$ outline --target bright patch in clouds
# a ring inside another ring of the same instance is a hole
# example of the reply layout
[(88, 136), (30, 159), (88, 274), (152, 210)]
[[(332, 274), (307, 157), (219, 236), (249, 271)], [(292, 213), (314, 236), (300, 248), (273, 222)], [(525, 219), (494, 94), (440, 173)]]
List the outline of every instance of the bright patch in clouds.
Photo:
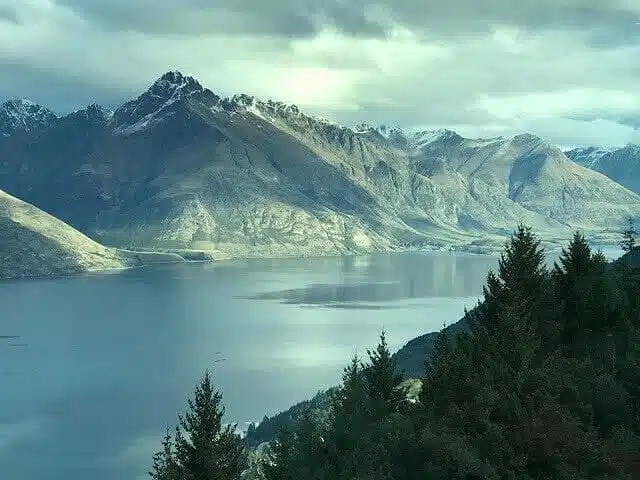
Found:
[(0, 0), (0, 101), (25, 96), (63, 113), (96, 101), (112, 108), (144, 91), (162, 72), (177, 69), (194, 76), (218, 94), (247, 93), (298, 104), (309, 111), (345, 124), (380, 123), (410, 128), (422, 125), (463, 128), (466, 134), (477, 136), (490, 131), (499, 134), (525, 127), (549, 140), (563, 144), (604, 143), (623, 144), (638, 138), (640, 119), (640, 4), (635, 0), (608, 2), (589, 0), (523, 2), (516, 10), (508, 0), (481, 1), (472, 10), (466, 0), (394, 0), (339, 2), (332, 0), (275, 0), (267, 6), (257, 0), (219, 0), (214, 7), (200, 0), (187, 0), (180, 4), (151, 8), (147, 0), (136, 2), (120, 0)]

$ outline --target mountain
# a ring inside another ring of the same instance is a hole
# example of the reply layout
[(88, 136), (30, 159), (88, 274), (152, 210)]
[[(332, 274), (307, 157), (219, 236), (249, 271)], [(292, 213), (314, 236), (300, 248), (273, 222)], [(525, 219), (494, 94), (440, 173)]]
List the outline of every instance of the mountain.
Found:
[(616, 149), (602, 149), (594, 147), (578, 148), (565, 152), (568, 157), (579, 164), (599, 172), (603, 174), (634, 192), (640, 195), (640, 145), (635, 145), (631, 144), (624, 147)]
[(21, 132), (26, 133), (30, 133), (46, 127), (52, 124), (57, 118), (55, 114), (49, 110), (33, 102), (23, 99), (17, 99), (8, 101), (0, 105), (0, 137), (6, 137)]
[(103, 247), (59, 220), (31, 205), (0, 191), (0, 278), (13, 278), (37, 276), (54, 276), (96, 270), (117, 269), (132, 265), (131, 260), (115, 250)]
[(172, 263), (185, 261), (180, 255), (155, 252), (140, 252), (121, 250), (102, 246), (68, 225), (34, 206), (0, 190), (0, 279), (59, 276), (87, 272), (127, 268), (155, 263)]
[(336, 254), (426, 245), (499, 248), (518, 222), (527, 221), (549, 241), (567, 239), (574, 227), (610, 237), (628, 215), (640, 216), (640, 197), (600, 174), (571, 162), (563, 152), (532, 135), (479, 140), (465, 138), (449, 130), (408, 133), (396, 128), (359, 126), (353, 129), (307, 115), (294, 105), (262, 100), (243, 94), (222, 98), (180, 72), (168, 72), (156, 80), (148, 90), (110, 113), (96, 106), (58, 118), (31, 135), (13, 134), (0, 137), (0, 188), (45, 210), (98, 241), (120, 247), (208, 251), (214, 256), (264, 256)]

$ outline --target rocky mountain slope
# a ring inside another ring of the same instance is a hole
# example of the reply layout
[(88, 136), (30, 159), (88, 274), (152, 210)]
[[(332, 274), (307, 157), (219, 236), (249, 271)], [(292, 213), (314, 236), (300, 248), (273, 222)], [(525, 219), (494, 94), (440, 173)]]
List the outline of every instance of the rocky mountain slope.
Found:
[(103, 247), (61, 221), (31, 205), (0, 191), (0, 278), (15, 278), (31, 276), (40, 276), (61, 275), (96, 270), (117, 269), (132, 265), (132, 261), (116, 250)]
[(24, 133), (28, 134), (53, 124), (57, 119), (56, 115), (49, 110), (28, 100), (21, 99), (19, 100), (11, 100), (0, 105), (0, 137), (6, 137), (17, 134)]
[(635, 193), (640, 194), (640, 145), (635, 145), (631, 144), (618, 149), (602, 149), (594, 147), (578, 148), (565, 152), (568, 157), (577, 163), (586, 167), (602, 173)]
[(34, 206), (12, 196), (0, 190), (0, 279), (59, 276), (87, 272), (127, 268), (157, 263), (182, 262), (183, 258), (175, 254), (151, 252), (137, 252), (104, 247), (68, 225)]
[(592, 233), (617, 230), (627, 215), (640, 215), (640, 197), (600, 174), (571, 162), (560, 150), (531, 135), (483, 140), (466, 139), (448, 130), (407, 134), (397, 129), (360, 127), (351, 129), (305, 115), (296, 106), (239, 95), (223, 99), (180, 72), (169, 72), (157, 80), (146, 92), (110, 113), (96, 105), (44, 124), (33, 121), (28, 133), (0, 136), (0, 187), (42, 208), (100, 242), (116, 246), (209, 251), (214, 255), (237, 256), (314, 255), (381, 250), (412, 245), (495, 245), (498, 249), (519, 220), (529, 223), (547, 239), (566, 239), (576, 227)]

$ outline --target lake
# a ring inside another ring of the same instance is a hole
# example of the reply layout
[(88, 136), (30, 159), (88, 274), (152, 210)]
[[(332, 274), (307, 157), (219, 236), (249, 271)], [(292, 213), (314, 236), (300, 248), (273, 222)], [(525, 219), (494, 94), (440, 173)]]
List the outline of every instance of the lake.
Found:
[[(0, 336), (17, 336), (0, 340), (0, 477), (4, 480), (134, 480), (146, 478), (153, 451), (157, 449), (166, 424), (173, 428), (201, 374), (209, 367), (217, 386), (222, 390), (228, 421), (245, 423), (282, 410), (324, 388), (337, 384), (343, 368), (355, 352), (364, 355), (375, 344), (383, 327), (393, 351), (414, 337), (460, 319), (464, 307), (473, 307), (481, 294), (487, 271), (498, 263), (495, 256), (442, 252), (428, 252), (328, 258), (234, 261), (217, 263), (169, 265), (60, 279), (0, 282)], [(617, 249), (608, 250), (608, 256), (619, 256)]]

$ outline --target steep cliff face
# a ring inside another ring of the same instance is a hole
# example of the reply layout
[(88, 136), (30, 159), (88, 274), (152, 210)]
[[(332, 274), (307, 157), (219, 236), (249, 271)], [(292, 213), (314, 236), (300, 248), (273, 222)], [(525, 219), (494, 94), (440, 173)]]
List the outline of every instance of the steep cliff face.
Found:
[(480, 241), (499, 244), (520, 220), (532, 225), (544, 238), (567, 238), (574, 227), (593, 232), (617, 227), (627, 215), (640, 216), (640, 197), (605, 177), (571, 162), (560, 150), (531, 135), (481, 140), (466, 139), (448, 130), (408, 133), (393, 128), (348, 128), (303, 114), (296, 106), (239, 95), (223, 99), (180, 72), (169, 72), (157, 80), (146, 92), (111, 113), (94, 105), (46, 124), (33, 133), (0, 137), (0, 187), (42, 208), (95, 239), (116, 246), (207, 250), (233, 256), (270, 255), (310, 255), (378, 250), (414, 244), (462, 245)]

